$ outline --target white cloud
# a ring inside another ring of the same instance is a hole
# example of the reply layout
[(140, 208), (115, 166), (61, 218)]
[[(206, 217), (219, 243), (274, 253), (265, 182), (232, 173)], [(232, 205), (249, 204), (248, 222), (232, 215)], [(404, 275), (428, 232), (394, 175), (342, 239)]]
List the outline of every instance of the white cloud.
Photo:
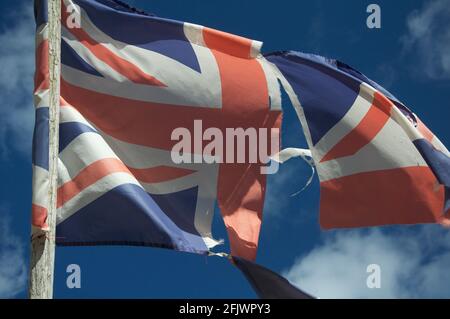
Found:
[(4, 158), (9, 155), (11, 151), (18, 151), (29, 156), (31, 152), (31, 144), (34, 116), (33, 104), (32, 97), (33, 85), (35, 41), (34, 36), (35, 32), (32, 6), (27, 3), (13, 12), (9, 13), (8, 20), (12, 21), (11, 25), (1, 30), (0, 35), (0, 78), (0, 158)]
[(5, 218), (6, 214), (3, 208), (1, 209), (0, 230), (0, 298), (10, 298), (15, 296), (25, 288), (27, 277), (27, 268), (25, 262), (23, 246), (20, 240), (20, 238), (11, 233), (8, 218)]
[(404, 48), (408, 53), (416, 54), (421, 63), (420, 72), (424, 72), (429, 77), (433, 79), (450, 79), (450, 0), (434, 0), (426, 2), (423, 8), (415, 11), (410, 14), (407, 20), (408, 34), (403, 38)]
[[(287, 278), (306, 291), (321, 298), (450, 298), (450, 271), (450, 231), (438, 225), (427, 225), (388, 234), (376, 229), (372, 230), (344, 231), (335, 232), (330, 235), (326, 235), (323, 245), (319, 246), (306, 255), (298, 259), (291, 268), (284, 273)], [(369, 264), (378, 264), (381, 268), (381, 289), (369, 289), (365, 283), (369, 274), (366, 270)]]

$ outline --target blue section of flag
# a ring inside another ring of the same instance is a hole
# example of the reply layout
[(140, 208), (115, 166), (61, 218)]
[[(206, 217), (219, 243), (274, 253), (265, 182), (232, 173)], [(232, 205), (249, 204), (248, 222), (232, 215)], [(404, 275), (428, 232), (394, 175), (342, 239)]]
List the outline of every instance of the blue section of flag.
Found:
[(200, 236), (195, 228), (195, 215), (198, 193), (198, 186), (193, 188), (173, 193), (163, 194), (151, 194), (151, 196), (158, 205), (173, 222), (184, 231)]
[(116, 40), (162, 54), (180, 62), (189, 67), (199, 72), (201, 71), (198, 61), (192, 46), (184, 34), (184, 23), (177, 21), (155, 17), (139, 13), (135, 13), (123, 12), (129, 10), (126, 6), (122, 6), (123, 10), (118, 9), (121, 5), (120, 2), (112, 1), (105, 1), (83, 0), (78, 0), (73, 2), (85, 10), (91, 20), (98, 28), (111, 37)]
[(78, 136), (84, 133), (91, 132), (98, 133), (93, 128), (87, 125), (77, 122), (67, 122), (59, 124), (59, 152), (62, 152), (70, 143), (73, 140)]
[(414, 141), (414, 144), (428, 165), (431, 169), (438, 180), (445, 188), (444, 208), (443, 211), (445, 215), (450, 209), (450, 159), (447, 155), (433, 147), (433, 146), (428, 140), (424, 139), (419, 139)]
[(48, 170), (49, 166), (49, 108), (47, 107), (41, 107), (36, 109), (36, 114), (34, 131), (33, 136), (32, 156), (32, 160), (33, 164), (45, 169)]
[(99, 72), (90, 65), (77, 54), (66, 42), (67, 41), (61, 40), (61, 63), (68, 66), (95, 76), (104, 77)]
[(360, 80), (365, 83), (370, 85), (384, 95), (389, 99), (412, 121), (417, 122), (417, 120), (412, 111), (407, 107), (390, 92), (376, 82), (370, 79), (366, 76), (357, 70), (346, 64), (340, 61), (336, 60), (330, 60), (333, 65), (338, 69), (347, 74)]
[(106, 193), (97, 199), (82, 208), (62, 222), (57, 227), (57, 243), (61, 245), (97, 245), (102, 244), (115, 245), (135, 245), (161, 247), (196, 253), (207, 253), (208, 249), (200, 236), (192, 234), (181, 229), (166, 215), (148, 193), (138, 186), (131, 184), (122, 184)]
[(314, 55), (295, 52), (277, 52), (266, 55), (266, 59), (275, 64), (290, 84), (298, 97), (304, 110), (306, 119), (308, 123), (312, 142), (315, 145), (334, 125), (338, 123), (351, 107), (358, 96), (360, 87), (361, 81), (356, 78), (349, 76), (337, 68), (333, 60)]
[(370, 79), (359, 71), (348, 65), (340, 61), (336, 60), (331, 60), (332, 62), (331, 63), (335, 65), (335, 67), (344, 72), (364, 82), (369, 84), (382, 93), (391, 100), (400, 104), (402, 104), (395, 96), (380, 85), (376, 82)]
[(48, 7), (47, 0), (35, 0), (34, 3), (34, 12), (36, 25), (36, 29), (40, 27), (40, 26), (48, 21)]
[(428, 140), (424, 139), (418, 139), (413, 142), (416, 147), (419, 151), (424, 159), (432, 170), (439, 182), (447, 187), (450, 187), (450, 159), (447, 155), (433, 147), (433, 146)]

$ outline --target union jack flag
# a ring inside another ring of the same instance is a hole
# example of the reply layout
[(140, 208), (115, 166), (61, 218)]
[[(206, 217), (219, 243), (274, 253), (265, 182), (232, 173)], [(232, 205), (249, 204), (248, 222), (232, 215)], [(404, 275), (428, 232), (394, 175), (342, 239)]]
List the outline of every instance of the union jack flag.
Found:
[[(269, 64), (259, 51), (262, 43), (197, 25), (160, 18), (137, 11), (119, 1), (109, 0), (62, 0), (61, 23), (62, 23), (58, 186), (57, 203), (57, 244), (64, 245), (123, 244), (157, 246), (192, 252), (205, 253), (220, 242), (212, 237), (211, 224), (217, 199), (229, 234), (232, 254), (255, 259), (264, 199), (265, 177), (259, 173), (262, 163), (250, 164), (175, 164), (170, 157), (174, 143), (171, 139), (172, 130), (182, 127), (193, 131), (194, 120), (202, 120), (203, 127), (279, 128), (281, 120), (280, 92), (275, 75), (269, 71)], [(45, 12), (46, 1), (36, 1), (38, 31), (36, 105), (38, 113), (34, 146), (40, 154), (48, 154), (47, 130), (41, 134), (40, 122), (45, 126), (48, 120), (47, 81), (47, 26)], [(34, 160), (35, 173), (34, 226), (45, 227), (45, 195), (39, 194), (49, 166)], [(70, 24), (72, 12), (78, 15), (79, 25)]]
[[(205, 254), (220, 242), (212, 237), (211, 226), (215, 204), (219, 205), (228, 233), (232, 255), (252, 259), (256, 256), (265, 192), (265, 178), (260, 169), (266, 163), (174, 163), (171, 156), (174, 143), (170, 134), (177, 128), (186, 128), (195, 133), (194, 120), (201, 120), (204, 128), (252, 128), (279, 129), (281, 124), (281, 82), (299, 116), (319, 176), (321, 189), (320, 222), (324, 229), (334, 228), (438, 222), (447, 224), (450, 211), (450, 163), (448, 150), (414, 113), (383, 88), (346, 64), (319, 56), (293, 52), (280, 52), (262, 55), (260, 42), (197, 25), (160, 18), (136, 10), (116, 0), (61, 0), (61, 55), (59, 151), (57, 207), (57, 243), (61, 245), (125, 244), (155, 246)], [(37, 38), (35, 91), (36, 117), (33, 151), (33, 227), (45, 230), (48, 207), (49, 119), (48, 31), (46, 0), (35, 0)], [(79, 26), (70, 22), (73, 11), (79, 16)]]

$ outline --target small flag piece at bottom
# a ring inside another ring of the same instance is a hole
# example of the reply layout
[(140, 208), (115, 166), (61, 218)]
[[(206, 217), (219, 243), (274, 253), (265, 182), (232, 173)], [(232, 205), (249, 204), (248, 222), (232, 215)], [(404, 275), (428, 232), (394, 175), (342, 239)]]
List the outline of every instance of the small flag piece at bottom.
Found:
[(238, 257), (233, 256), (232, 259), (237, 267), (238, 267), (250, 283), (260, 299), (314, 299), (316, 298), (302, 291), (291, 284), (288, 280), (272, 271), (255, 263), (249, 261)]

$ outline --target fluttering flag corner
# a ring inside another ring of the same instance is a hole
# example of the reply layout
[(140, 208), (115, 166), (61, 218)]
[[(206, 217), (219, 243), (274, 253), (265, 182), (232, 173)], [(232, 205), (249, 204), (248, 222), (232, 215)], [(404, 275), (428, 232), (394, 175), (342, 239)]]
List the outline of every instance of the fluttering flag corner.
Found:
[(361, 227), (400, 224), (437, 223), (447, 224), (450, 212), (450, 154), (442, 142), (420, 121), (419, 117), (385, 89), (359, 72), (344, 63), (316, 55), (287, 51), (267, 54), (266, 58), (273, 63), (299, 117), (320, 179), (320, 224), (324, 229)]

